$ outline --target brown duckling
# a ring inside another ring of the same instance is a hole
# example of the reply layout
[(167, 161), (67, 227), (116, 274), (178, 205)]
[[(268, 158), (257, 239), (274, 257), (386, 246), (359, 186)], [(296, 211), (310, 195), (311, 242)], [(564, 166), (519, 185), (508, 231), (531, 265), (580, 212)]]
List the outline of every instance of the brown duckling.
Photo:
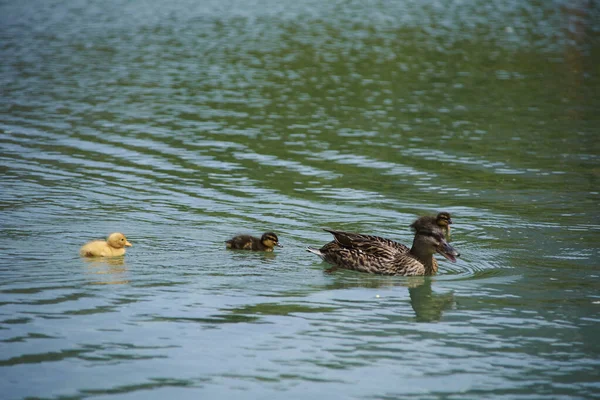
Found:
[(272, 232), (268, 232), (263, 234), (260, 239), (249, 235), (239, 235), (234, 237), (226, 242), (226, 248), (233, 249), (273, 252), (274, 246), (283, 247), (278, 241), (277, 235)]
[(411, 224), (411, 228), (415, 231), (425, 228), (427, 226), (437, 225), (441, 230), (444, 234), (446, 241), (450, 241), (450, 226), (452, 223), (451, 215), (447, 212), (439, 212), (436, 217), (430, 216), (425, 216), (421, 217), (416, 220)]
[(121, 256), (125, 254), (125, 247), (131, 247), (132, 245), (122, 233), (113, 233), (108, 236), (107, 241), (99, 240), (90, 242), (81, 247), (80, 254), (83, 257), (108, 257)]
[(454, 263), (459, 254), (454, 248), (447, 243), (442, 232), (437, 224), (428, 224), (422, 221), (417, 224), (413, 224), (416, 231), (411, 249), (391, 240), (375, 236), (349, 233), (324, 229), (334, 235), (335, 240), (327, 244), (320, 249), (307, 247), (307, 251), (317, 255), (327, 262), (335, 266), (328, 271), (334, 271), (337, 267), (341, 268), (376, 274), (409, 276), (416, 275), (432, 275), (438, 272), (438, 263), (432, 255), (437, 252)]

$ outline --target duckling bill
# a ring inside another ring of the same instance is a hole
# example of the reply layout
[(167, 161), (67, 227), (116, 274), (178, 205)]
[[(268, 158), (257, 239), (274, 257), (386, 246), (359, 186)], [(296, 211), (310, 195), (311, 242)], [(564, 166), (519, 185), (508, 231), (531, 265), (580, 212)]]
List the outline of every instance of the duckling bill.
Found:
[(106, 241), (98, 240), (89, 242), (80, 248), (80, 255), (83, 257), (108, 257), (123, 256), (125, 253), (125, 247), (131, 247), (132, 245), (122, 233), (115, 232), (109, 235)]
[(272, 232), (268, 232), (263, 234), (260, 239), (249, 235), (239, 235), (234, 237), (226, 242), (226, 248), (243, 250), (260, 251), (272, 252), (275, 246), (284, 247), (279, 242), (276, 234)]

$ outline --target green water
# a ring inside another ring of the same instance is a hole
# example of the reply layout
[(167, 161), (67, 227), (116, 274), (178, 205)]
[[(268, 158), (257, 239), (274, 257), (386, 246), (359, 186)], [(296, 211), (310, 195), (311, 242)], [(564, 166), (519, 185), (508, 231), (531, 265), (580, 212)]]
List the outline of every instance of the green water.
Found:
[[(595, 2), (308, 1), (107, 1), (0, 2), (0, 387), (5, 399), (111, 399), (214, 398), (499, 399), (598, 398), (600, 391), (600, 139), (600, 9)], [(321, 227), (375, 234), (411, 244), (410, 224), (418, 216), (442, 210), (453, 213), (452, 243), (462, 255), (455, 265), (441, 259), (437, 277), (381, 277), (341, 270), (327, 275), (325, 264), (304, 249), (332, 240)], [(80, 245), (122, 230), (133, 244), (123, 259), (87, 261), (77, 257)], [(238, 233), (260, 234), (272, 229), (285, 247), (270, 254), (226, 251), (223, 242)]]

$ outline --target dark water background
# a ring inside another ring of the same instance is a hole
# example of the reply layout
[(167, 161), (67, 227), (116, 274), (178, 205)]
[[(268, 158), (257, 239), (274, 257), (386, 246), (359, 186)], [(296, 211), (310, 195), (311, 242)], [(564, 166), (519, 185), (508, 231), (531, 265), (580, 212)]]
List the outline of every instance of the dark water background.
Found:
[[(593, 1), (154, 1), (67, 1), (0, 1), (0, 388), (4, 399), (322, 398), (365, 399), (495, 399), (600, 398), (600, 23), (600, 5)], [(456, 265), (443, 261), (438, 275), (432, 278), (379, 277), (345, 271), (325, 275), (325, 265), (303, 249), (331, 239), (321, 226), (382, 235), (410, 244), (412, 219), (441, 210), (454, 214), (453, 244), (463, 253)], [(80, 245), (114, 231), (123, 231), (134, 245), (123, 260), (85, 261), (76, 256)], [(237, 233), (259, 233), (275, 230), (285, 247), (270, 255), (225, 251), (223, 241)]]

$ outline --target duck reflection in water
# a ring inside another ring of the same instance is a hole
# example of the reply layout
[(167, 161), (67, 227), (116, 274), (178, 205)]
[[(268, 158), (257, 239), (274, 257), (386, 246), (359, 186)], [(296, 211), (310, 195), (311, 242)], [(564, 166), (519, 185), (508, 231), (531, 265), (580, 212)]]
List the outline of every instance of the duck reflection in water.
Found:
[(92, 284), (102, 285), (121, 284), (126, 284), (130, 282), (127, 275), (128, 271), (125, 262), (124, 257), (115, 257), (113, 258), (89, 258), (85, 259), (87, 266), (87, 273), (92, 280)]
[[(407, 287), (409, 294), (411, 306), (414, 312), (417, 322), (435, 322), (441, 320), (442, 316), (445, 311), (453, 308), (455, 304), (454, 292), (438, 293), (434, 292), (432, 288), (432, 284), (435, 278), (430, 277), (418, 276), (404, 278), (385, 276), (363, 275), (352, 275), (348, 273), (333, 275), (335, 282), (325, 285), (324, 289), (330, 290), (334, 290), (354, 288), (368, 288), (372, 289), (397, 287), (398, 288)], [(380, 297), (377, 295), (379, 301), (386, 301), (385, 296)], [(356, 279), (348, 280), (355, 277)]]
[(411, 279), (421, 280), (420, 284), (415, 282), (408, 289), (412, 307), (415, 313), (417, 322), (434, 322), (440, 320), (444, 311), (453, 308), (455, 301), (453, 292), (438, 294), (432, 291), (432, 278), (416, 277)]

